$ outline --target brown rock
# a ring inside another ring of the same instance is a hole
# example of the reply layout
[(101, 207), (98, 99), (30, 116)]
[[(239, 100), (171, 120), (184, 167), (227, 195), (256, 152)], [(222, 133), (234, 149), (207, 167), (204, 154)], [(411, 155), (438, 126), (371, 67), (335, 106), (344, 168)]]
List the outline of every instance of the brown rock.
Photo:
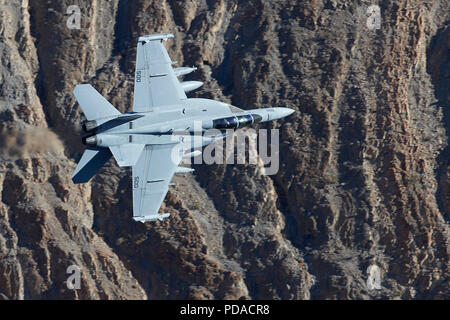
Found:
[[(3, 10), (0, 20), (1, 53), (0, 92), (0, 299), (179, 299), (369, 299), (374, 298), (449, 299), (449, 229), (450, 193), (448, 75), (448, 1), (381, 1), (381, 30), (367, 29), (367, 5), (349, 1), (184, 1), (172, 0), (167, 3), (140, 1), (80, 1), (81, 30), (66, 27), (68, 1), (31, 2), (16, 0), (1, 3)], [(260, 165), (195, 165), (196, 176), (177, 176), (162, 209), (173, 213), (171, 219), (146, 225), (132, 221), (130, 175), (110, 161), (88, 185), (74, 185), (69, 179), (83, 148), (80, 142), (80, 123), (84, 118), (72, 94), (75, 84), (90, 82), (122, 112), (131, 109), (136, 37), (153, 32), (173, 32), (176, 37), (167, 44), (170, 55), (182, 65), (196, 65), (200, 69), (190, 77), (206, 82), (194, 96), (219, 99), (247, 109), (271, 105), (291, 107), (299, 111), (289, 118), (261, 128), (280, 128), (280, 170), (275, 176), (263, 176)], [(382, 290), (368, 290), (366, 269), (375, 263), (381, 270)], [(67, 267), (74, 264), (81, 269), (81, 290), (67, 289)]]

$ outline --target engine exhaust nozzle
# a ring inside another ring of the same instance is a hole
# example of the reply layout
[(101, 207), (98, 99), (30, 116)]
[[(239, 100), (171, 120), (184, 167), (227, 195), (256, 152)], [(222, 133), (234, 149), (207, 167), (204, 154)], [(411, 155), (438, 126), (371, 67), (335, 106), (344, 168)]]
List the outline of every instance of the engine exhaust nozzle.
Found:
[(82, 140), (83, 144), (86, 145), (96, 146), (98, 144), (98, 140), (96, 135), (92, 136), (83, 137)]
[(98, 126), (98, 125), (97, 121), (93, 120), (89, 121), (87, 121), (83, 123), (82, 122), (82, 127), (85, 132), (89, 132), (95, 130)]

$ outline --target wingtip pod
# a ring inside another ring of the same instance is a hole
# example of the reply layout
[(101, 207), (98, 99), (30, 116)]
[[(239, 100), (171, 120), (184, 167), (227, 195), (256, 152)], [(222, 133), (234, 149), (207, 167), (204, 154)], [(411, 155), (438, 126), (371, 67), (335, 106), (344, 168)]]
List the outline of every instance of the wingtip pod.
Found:
[(170, 213), (166, 213), (162, 214), (156, 213), (156, 214), (145, 216), (139, 216), (133, 217), (134, 220), (138, 222), (142, 222), (143, 223), (151, 221), (158, 221), (156, 220), (162, 221), (170, 216)]
[(145, 35), (138, 38), (138, 42), (145, 42), (159, 40), (166, 40), (174, 37), (174, 35), (169, 33), (161, 33), (157, 34)]

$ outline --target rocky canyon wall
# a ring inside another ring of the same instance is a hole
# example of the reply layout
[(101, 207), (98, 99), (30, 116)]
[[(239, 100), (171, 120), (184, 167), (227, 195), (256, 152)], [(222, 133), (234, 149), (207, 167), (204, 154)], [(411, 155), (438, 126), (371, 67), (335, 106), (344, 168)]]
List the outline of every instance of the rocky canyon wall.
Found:
[[(367, 28), (367, 9), (373, 1), (209, 0), (189, 1), (177, 0), (158, 1), (0, 0), (0, 243), (0, 299), (260, 299), (450, 299), (450, 199), (449, 10), (450, 1), (379, 0), (381, 28)], [(88, 184), (74, 185), (70, 178), (82, 151), (80, 123), (84, 118), (72, 94), (75, 84), (90, 83), (122, 112), (131, 110), (137, 36), (166, 31), (176, 36), (166, 43), (170, 56), (180, 65), (196, 65), (199, 70), (185, 78), (205, 81), (204, 87), (189, 96), (218, 99), (245, 109), (282, 105), (298, 111), (288, 118), (258, 128), (280, 129), (280, 170), (273, 176), (264, 175), (261, 165), (194, 165), (195, 174), (176, 176), (162, 207), (174, 215), (166, 221), (142, 224), (132, 220), (130, 169), (119, 168), (113, 159)], [(82, 273), (80, 290), (67, 289), (67, 267), (77, 265)], [(381, 272), (381, 290), (367, 289), (367, 268), (375, 264)], [(69, 5), (80, 7), (80, 29), (70, 29), (67, 25)]]

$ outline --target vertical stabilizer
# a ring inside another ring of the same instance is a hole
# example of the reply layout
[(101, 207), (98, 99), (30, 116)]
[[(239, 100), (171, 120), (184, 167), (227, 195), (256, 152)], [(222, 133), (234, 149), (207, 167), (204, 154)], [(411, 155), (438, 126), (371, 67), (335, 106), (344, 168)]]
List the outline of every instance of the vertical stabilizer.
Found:
[(76, 86), (73, 92), (84, 114), (88, 120), (93, 120), (108, 117), (117, 116), (122, 114), (111, 104), (97, 91), (89, 84), (82, 84)]

